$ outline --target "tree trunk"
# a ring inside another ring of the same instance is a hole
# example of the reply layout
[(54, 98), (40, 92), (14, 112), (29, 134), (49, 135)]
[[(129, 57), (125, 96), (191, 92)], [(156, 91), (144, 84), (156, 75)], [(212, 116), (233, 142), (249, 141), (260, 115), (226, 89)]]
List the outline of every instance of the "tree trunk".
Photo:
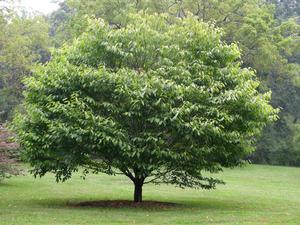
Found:
[(139, 181), (135, 181), (137, 182), (134, 182), (135, 187), (134, 190), (134, 202), (138, 203), (141, 202), (142, 202), (142, 190), (143, 182)]

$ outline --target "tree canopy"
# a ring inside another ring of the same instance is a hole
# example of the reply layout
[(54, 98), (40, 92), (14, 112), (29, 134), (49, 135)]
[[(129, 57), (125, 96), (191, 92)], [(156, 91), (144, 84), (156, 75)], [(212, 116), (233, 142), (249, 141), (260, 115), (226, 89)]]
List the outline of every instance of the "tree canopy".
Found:
[(298, 140), (297, 136), (300, 116), (299, 112), (300, 84), (300, 53), (299, 1), (293, 0), (280, 1), (276, 0), (150, 0), (120, 0), (116, 1), (100, 0), (88, 1), (84, 0), (66, 0), (61, 4), (61, 8), (53, 14), (50, 20), (54, 37), (59, 45), (65, 42), (69, 42), (83, 32), (87, 25), (87, 16), (101, 17), (111, 25), (117, 27), (127, 26), (129, 13), (144, 10), (148, 13), (166, 13), (174, 17), (185, 17), (191, 12), (198, 20), (213, 23), (224, 31), (222, 38), (227, 44), (238, 43), (241, 53), (242, 66), (254, 68), (262, 84), (261, 89), (265, 91), (272, 90), (272, 97), (271, 104), (276, 108), (281, 108), (279, 120), (273, 124), (269, 124), (264, 130), (262, 135), (251, 158), (254, 163), (261, 163), (300, 166), (300, 156), (299, 142), (290, 140)]
[(269, 103), (271, 92), (264, 93), (258, 92), (259, 82), (251, 68), (241, 68), (240, 52), (236, 44), (226, 44), (221, 38), (222, 32), (212, 25), (198, 21), (197, 17), (176, 18), (166, 15), (140, 13), (130, 15), (126, 26), (119, 28), (112, 26), (100, 19), (89, 20), (87, 30), (69, 46), (65, 46), (55, 54), (47, 65), (38, 67), (31, 78), (26, 79), (24, 112), (15, 118), (15, 126), (25, 157), (33, 165), (33, 174), (42, 176), (48, 172), (54, 172), (58, 181), (63, 181), (71, 177), (72, 172), (77, 171), (79, 167), (85, 168), (84, 175), (90, 171), (111, 174), (122, 173), (131, 179), (135, 186), (134, 201), (142, 201), (142, 185), (149, 182), (174, 184), (180, 187), (213, 188), (221, 181), (206, 174), (221, 171), (223, 167), (232, 167), (241, 164), (244, 158), (252, 151), (255, 138), (266, 124), (276, 118), (277, 111)]

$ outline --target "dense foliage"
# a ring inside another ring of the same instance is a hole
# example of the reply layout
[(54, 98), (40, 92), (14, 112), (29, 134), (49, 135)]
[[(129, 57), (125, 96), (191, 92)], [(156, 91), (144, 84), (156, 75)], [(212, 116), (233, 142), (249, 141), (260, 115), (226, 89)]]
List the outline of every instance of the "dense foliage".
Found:
[(65, 180), (81, 165), (89, 171), (113, 174), (121, 172), (132, 180), (135, 185), (135, 201), (142, 201), (142, 187), (145, 182), (166, 183), (174, 184), (181, 187), (212, 188), (222, 181), (204, 176), (203, 171), (218, 172), (224, 167), (231, 167), (239, 165), (244, 157), (253, 150), (252, 145), (256, 136), (266, 123), (275, 118), (276, 111), (268, 104), (270, 93), (261, 94), (257, 90), (259, 83), (250, 69), (240, 69), (240, 54), (235, 44), (228, 45), (220, 40), (220, 31), (192, 17), (181, 19), (166, 16), (139, 14), (128, 17), (128, 26), (118, 29), (113, 28), (101, 20), (91, 20), (86, 32), (70, 46), (63, 48), (46, 66), (39, 68), (31, 78), (27, 79), (24, 106), (26, 113), (18, 116), (15, 122), (17, 134), (24, 149), (25, 158), (32, 164), (34, 174), (42, 176), (48, 172), (54, 172), (58, 180)]
[(227, 44), (238, 43), (241, 50), (242, 67), (251, 67), (255, 69), (259, 78), (262, 82), (261, 91), (273, 90), (271, 104), (276, 108), (281, 108), (280, 118), (276, 123), (268, 125), (265, 129), (260, 140), (256, 146), (257, 150), (250, 158), (254, 163), (263, 163), (300, 166), (300, 160), (299, 119), (300, 77), (299, 73), (300, 69), (300, 24), (300, 3), (296, 0), (160, 0), (69, 0), (61, 1), (59, 9), (48, 16), (29, 16), (24, 12), (16, 12), (13, 7), (1, 7), (2, 3), (7, 1), (7, 5), (14, 0), (0, 0), (0, 59), (0, 121), (10, 120), (13, 110), (18, 107), (22, 99), (21, 93), (23, 89), (22, 78), (30, 75), (33, 64), (37, 62), (46, 62), (49, 58), (49, 46), (57, 47), (61, 46), (66, 42), (70, 42), (84, 32), (88, 24), (88, 17), (102, 18), (112, 26), (118, 28), (125, 26), (129, 20), (129, 13), (145, 10), (148, 14), (159, 13), (166, 13), (175, 17), (186, 17), (190, 12), (200, 20), (213, 23), (218, 27), (223, 29), (224, 34), (222, 38)]
[(11, 118), (13, 109), (17, 107), (22, 99), (22, 79), (26, 76), (30, 75), (30, 71), (34, 62), (44, 62), (48, 60), (50, 56), (48, 49), (50, 45), (50, 41), (48, 35), (48, 27), (49, 27), (44, 18), (40, 17), (28, 18), (23, 18), (14, 13), (5, 11), (3, 9), (0, 13), (0, 93), (0, 122), (4, 122), (6, 120)]
[(272, 90), (272, 106), (281, 108), (280, 119), (274, 124), (266, 128), (257, 146), (257, 150), (250, 159), (254, 162), (262, 163), (300, 166), (300, 152), (298, 134), (299, 121), (300, 75), (300, 48), (299, 1), (293, 0), (280, 1), (276, 0), (204, 0), (183, 0), (179, 1), (171, 0), (153, 0), (149, 1), (143, 0), (132, 1), (128, 0), (111, 1), (101, 0), (92, 1), (74, 0), (66, 0), (61, 4), (61, 8), (51, 18), (51, 23), (59, 26), (53, 26), (53, 32), (59, 43), (70, 40), (84, 31), (87, 24), (86, 15), (92, 15), (103, 18), (115, 27), (126, 26), (128, 13), (146, 9), (148, 13), (166, 13), (178, 17), (184, 17), (189, 13), (193, 13), (200, 21), (213, 22), (224, 30), (223, 38), (228, 44), (237, 42), (242, 51), (243, 67), (251, 67), (255, 69), (264, 86), (262, 90)]

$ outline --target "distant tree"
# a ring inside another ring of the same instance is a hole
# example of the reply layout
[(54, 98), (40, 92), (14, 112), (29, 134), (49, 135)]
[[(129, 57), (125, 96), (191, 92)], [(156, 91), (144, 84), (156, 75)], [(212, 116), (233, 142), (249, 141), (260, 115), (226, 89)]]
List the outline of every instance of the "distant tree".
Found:
[[(59, 9), (50, 14), (47, 19), (50, 27), (50, 31), (49, 33), (51, 37), (54, 41), (54, 45), (55, 47), (59, 47), (65, 42), (67, 42), (73, 39), (76, 34), (76, 32), (72, 30), (79, 26), (78, 25), (78, 24), (80, 20), (78, 18), (74, 19), (73, 16), (75, 10), (71, 8), (64, 1), (59, 3)], [(73, 28), (71, 20), (76, 23), (73, 23), (74, 27)]]
[(276, 17), (281, 20), (285, 20), (290, 18), (293, 17), (299, 17), (300, 15), (300, 1), (298, 0), (267, 0), (267, 2), (275, 4), (276, 8)]
[(21, 174), (22, 172), (16, 161), (17, 157), (16, 158), (17, 153), (18, 145), (14, 143), (9, 142), (9, 138), (13, 138), (11, 134), (4, 125), (0, 124), (0, 182), (6, 178), (10, 178), (12, 176)]
[(43, 17), (25, 18), (19, 16), (11, 10), (9, 14), (0, 8), (0, 88), (0, 122), (9, 119), (15, 107), (19, 105), (22, 99), (22, 79), (30, 74), (30, 70), (34, 63), (41, 62), (46, 62), (50, 56), (48, 49), (50, 45), (50, 40), (48, 34), (48, 25)]
[(232, 167), (241, 164), (243, 158), (253, 150), (252, 145), (256, 136), (267, 123), (276, 117), (276, 111), (269, 104), (270, 93), (261, 94), (257, 90), (259, 84), (252, 70), (240, 68), (240, 54), (236, 45), (227, 45), (220, 40), (221, 32), (208, 24), (200, 22), (194, 17), (178, 19), (161, 15), (149, 15), (139, 14), (130, 16), (127, 27), (119, 29), (113, 28), (101, 20), (92, 20), (86, 32), (70, 46), (64, 48), (45, 66), (37, 69), (32, 78), (27, 79), (24, 106), (25, 112), (16, 117), (14, 124), (23, 149), (24, 156), (32, 166), (34, 175), (42, 176), (48, 172), (54, 172), (58, 181), (63, 181), (71, 177), (72, 172), (82, 165), (86, 173), (90, 171), (111, 174), (122, 173), (131, 179), (135, 185), (134, 202), (142, 202), (142, 187), (144, 183), (169, 183), (181, 187), (212, 188), (223, 181), (205, 176), (204, 170), (211, 173), (221, 171), (223, 167)]
[(4, 149), (0, 147), (0, 182), (5, 179), (9, 178), (12, 176), (20, 175), (21, 173), (21, 169), (16, 166), (16, 162), (15, 160), (11, 158), (11, 152), (6, 149)]

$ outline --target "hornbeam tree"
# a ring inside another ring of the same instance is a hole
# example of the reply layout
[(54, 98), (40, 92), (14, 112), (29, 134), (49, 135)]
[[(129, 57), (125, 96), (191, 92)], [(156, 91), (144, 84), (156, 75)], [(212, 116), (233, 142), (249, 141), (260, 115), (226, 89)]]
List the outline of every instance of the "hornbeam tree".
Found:
[(242, 164), (243, 160), (252, 150), (252, 143), (266, 123), (276, 119), (277, 110), (268, 105), (271, 93), (262, 93), (258, 91), (259, 84), (254, 72), (249, 68), (241, 68), (240, 53), (235, 44), (228, 45), (221, 41), (222, 32), (211, 25), (201, 22), (191, 16), (182, 19), (169, 17), (165, 15), (150, 15), (140, 13), (131, 15), (126, 27), (117, 28), (107, 24), (102, 20), (90, 20), (87, 30), (70, 45), (58, 50), (47, 65), (37, 67), (32, 76), (26, 80), (24, 110), (15, 117), (14, 124), (25, 157), (31, 165), (34, 176), (42, 176), (49, 172), (55, 173), (57, 181), (64, 181), (71, 177), (72, 173), (83, 167), (84, 176), (89, 172), (100, 172), (112, 175), (122, 173), (134, 183), (134, 202), (142, 202), (142, 186), (147, 183), (167, 183), (182, 187), (211, 189), (223, 181), (213, 178), (209, 174), (221, 171), (225, 167), (232, 167)]

